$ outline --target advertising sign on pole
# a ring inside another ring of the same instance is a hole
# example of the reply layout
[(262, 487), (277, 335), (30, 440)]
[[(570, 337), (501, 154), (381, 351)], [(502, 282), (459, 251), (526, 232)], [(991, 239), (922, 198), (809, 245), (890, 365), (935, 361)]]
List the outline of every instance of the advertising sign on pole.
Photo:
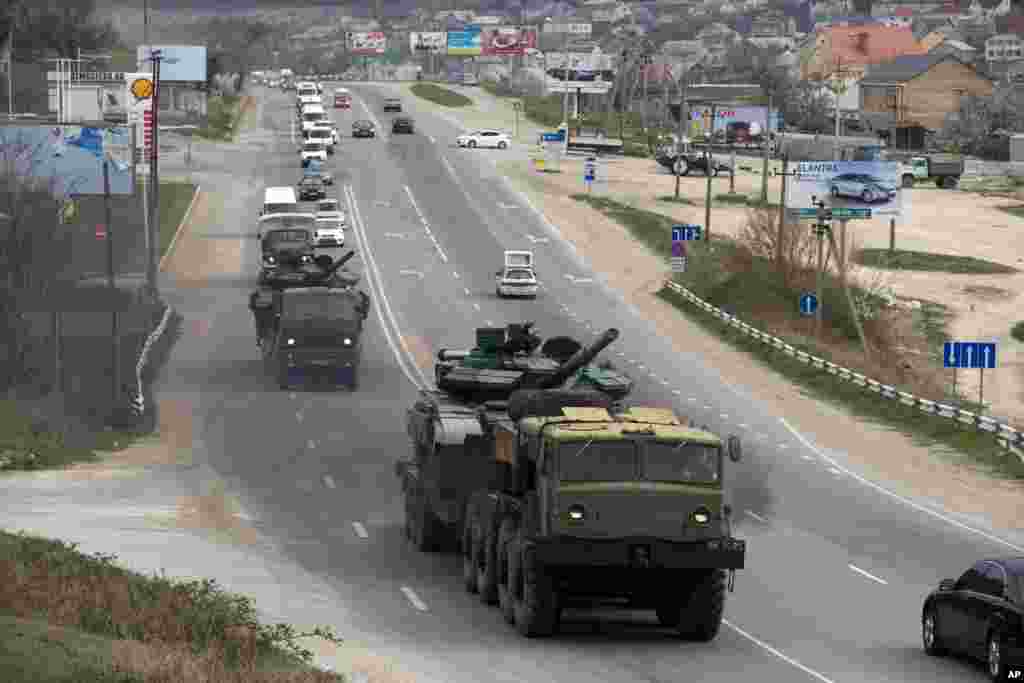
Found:
[(100, 195), (104, 194), (103, 179), (103, 160), (110, 161), (109, 168), (110, 190), (113, 195), (133, 195), (132, 166), (129, 159), (125, 159), (125, 151), (131, 147), (131, 133), (129, 128), (124, 126), (91, 127), (49, 124), (45, 125), (0, 125), (0, 153), (18, 175), (49, 182), (58, 196), (65, 198), (77, 195)]
[[(714, 131), (727, 131), (731, 124), (747, 124), (751, 135), (763, 134), (767, 107), (760, 106), (729, 107), (715, 109)], [(699, 123), (699, 133), (708, 133), (711, 125), (711, 107), (697, 107), (691, 108), (690, 115), (692, 120)], [(783, 122), (781, 112), (775, 108), (771, 113), (769, 121), (770, 132), (777, 132), (781, 130)]]
[(376, 32), (350, 32), (346, 34), (349, 54), (358, 55), (382, 55), (386, 50), (386, 34), (378, 31)]
[(412, 32), (410, 35), (410, 48), (415, 53), (441, 53), (445, 51), (447, 46), (447, 36), (446, 32)]
[(537, 45), (537, 35), (534, 29), (519, 27), (499, 27), (482, 30), (481, 45), (481, 54), (487, 56), (522, 56), (527, 49), (535, 49)]
[(153, 45), (151, 46), (138, 46), (137, 51), (137, 63), (139, 71), (147, 71), (152, 73), (152, 63), (149, 58), (153, 51), (159, 51), (163, 58), (160, 68), (160, 82), (178, 81), (199, 82), (207, 82), (207, 46), (165, 45)]
[(794, 175), (790, 177), (786, 195), (786, 208), (794, 216), (808, 215), (815, 202), (824, 202), (826, 209), (832, 209), (834, 218), (853, 218), (865, 216), (899, 217), (902, 212), (899, 167), (897, 162), (873, 161), (808, 161), (797, 163)]
[(477, 56), (482, 54), (482, 34), (479, 27), (466, 25), (462, 30), (447, 32), (447, 53), (450, 55), (467, 56)]

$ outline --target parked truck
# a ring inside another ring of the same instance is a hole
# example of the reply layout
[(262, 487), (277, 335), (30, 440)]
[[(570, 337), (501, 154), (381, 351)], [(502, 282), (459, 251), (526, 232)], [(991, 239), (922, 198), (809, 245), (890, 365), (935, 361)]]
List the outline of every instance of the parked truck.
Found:
[[(622, 154), (624, 150), (624, 143), (622, 139), (608, 137), (605, 129), (583, 127), (575, 128), (569, 127), (568, 151), (590, 152), (597, 155), (606, 154)], [(566, 129), (560, 128), (561, 132)]]
[(516, 391), (507, 399), (472, 405), (439, 391), (426, 391), (408, 412), (407, 428), (413, 443), (413, 458), (395, 463), (405, 499), (405, 535), (421, 552), (455, 548), (462, 556), (464, 587), (486, 604), (498, 604), (505, 620), (528, 638), (554, 634), (563, 608), (597, 603), (654, 611), (662, 625), (694, 640), (711, 641), (720, 629), (727, 585), (731, 591), (735, 570), (744, 568), (745, 542), (732, 536), (729, 506), (724, 503), (724, 459), (741, 460), (741, 446), (736, 436), (724, 441), (706, 429), (694, 429), (669, 410), (635, 406), (621, 410), (609, 395), (585, 389), (556, 389), (615, 339), (616, 330), (609, 330), (592, 345), (582, 348), (535, 388)]

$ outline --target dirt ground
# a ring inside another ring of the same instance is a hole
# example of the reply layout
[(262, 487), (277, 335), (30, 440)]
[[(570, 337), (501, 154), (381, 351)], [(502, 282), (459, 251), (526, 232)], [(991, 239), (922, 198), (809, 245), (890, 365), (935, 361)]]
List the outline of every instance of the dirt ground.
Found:
[[(950, 337), (961, 340), (998, 342), (998, 367), (984, 376), (984, 397), (992, 415), (1024, 429), (1024, 345), (1008, 335), (1012, 324), (1024, 318), (1019, 298), (1024, 291), (1024, 272), (1008, 275), (954, 275), (939, 273), (882, 271), (865, 267), (851, 269), (861, 281), (885, 282), (898, 297), (944, 303), (954, 315), (950, 325)], [(976, 257), (1024, 269), (1024, 221), (997, 208), (1021, 203), (1008, 198), (922, 187), (904, 191), (905, 215), (895, 223), (896, 248)], [(675, 178), (650, 159), (623, 158), (605, 161), (591, 194), (607, 196), (637, 207), (671, 216), (682, 222), (705, 224), (706, 177), (682, 177), (679, 195), (696, 203), (694, 207), (656, 199), (674, 193)], [(565, 195), (586, 191), (582, 179), (582, 159), (561, 160), (559, 173), (528, 173), (526, 164), (516, 164), (521, 172), (555, 191), (560, 203), (573, 204)], [(848, 223), (848, 240), (854, 247), (888, 248), (890, 238), (889, 220), (873, 219)], [(711, 233), (737, 236), (747, 218), (747, 209), (717, 204), (712, 200)], [(760, 161), (740, 161), (738, 167), (751, 166), (759, 172), (739, 170), (735, 178), (735, 192), (759, 198), (761, 189)], [(969, 399), (978, 400), (979, 372), (960, 371), (956, 380)], [(778, 202), (781, 194), (781, 176), (768, 177), (768, 201)], [(727, 175), (712, 180), (712, 197), (729, 192), (730, 182)], [(598, 244), (590, 240), (587, 249)], [(951, 383), (953, 375), (944, 371)]]
[[(633, 240), (623, 227), (566, 195), (581, 191), (571, 180), (581, 177), (580, 169), (565, 169), (581, 162), (565, 162), (563, 174), (538, 174), (525, 164), (501, 164), (502, 168), (590, 262), (600, 272), (681, 351), (698, 348), (730, 382), (762, 400), (780, 406), (788, 422), (820, 446), (848, 453), (851, 462), (871, 479), (888, 481), (901, 494), (930, 498), (954, 513), (982, 516), (998, 529), (1021, 530), (1020, 502), (1024, 483), (995, 481), (967, 467), (933, 456), (926, 447), (915, 445), (909, 437), (885, 427), (868, 423), (804, 395), (799, 388), (747, 355), (724, 344), (681, 315), (673, 307), (654, 296), (669, 273), (669, 265)], [(609, 165), (608, 184), (597, 192), (619, 195), (619, 182), (637, 199), (637, 205), (703, 224), (703, 207), (680, 207), (653, 200), (652, 196), (671, 193), (673, 178), (651, 174), (652, 160), (624, 159)], [(1010, 219), (972, 195), (917, 189), (912, 194), (928, 199), (916, 217), (948, 215), (972, 215), (977, 222), (999, 218), (1005, 225)], [(950, 295), (953, 279), (947, 274), (922, 274), (893, 283), (900, 290), (955, 306), (960, 300)], [(934, 232), (942, 237), (927, 245), (930, 250), (984, 256), (985, 239), (972, 239), (960, 249), (952, 226), (935, 218)], [(734, 234), (744, 214), (744, 209), (713, 209), (713, 228)], [(885, 246), (888, 226), (860, 226), (864, 246)], [(696, 199), (704, 179), (684, 179), (687, 195)], [(1016, 274), (1011, 280), (987, 277), (1019, 293), (1024, 285)], [(736, 186), (753, 192), (759, 179), (737, 176)], [(1024, 256), (1024, 240), (1016, 240), (1016, 245), (1003, 244), (1001, 263), (1015, 248)], [(872, 442), (872, 449), (851, 448), (851, 444)], [(900, 248), (917, 248), (907, 236)], [(779, 189), (769, 190), (769, 199), (777, 200)], [(1003, 351), (1003, 366), (1010, 360)]]

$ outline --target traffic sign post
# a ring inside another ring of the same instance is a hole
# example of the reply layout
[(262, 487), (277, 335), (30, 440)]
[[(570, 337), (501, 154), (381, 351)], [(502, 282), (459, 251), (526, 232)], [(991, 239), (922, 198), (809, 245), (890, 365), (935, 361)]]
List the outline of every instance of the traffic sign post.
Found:
[(686, 242), (700, 240), (702, 236), (702, 226), (694, 224), (678, 224), (672, 226), (672, 254), (671, 263), (673, 272), (686, 272), (687, 255)]
[(799, 299), (799, 309), (801, 314), (805, 316), (811, 316), (815, 314), (818, 308), (818, 297), (811, 293), (803, 293)]
[(596, 174), (596, 160), (592, 157), (584, 161), (584, 180), (587, 186), (587, 192), (590, 193), (592, 184), (595, 180)]
[(943, 352), (943, 366), (953, 370), (953, 393), (956, 394), (956, 369), (979, 369), (979, 409), (984, 410), (983, 395), (984, 370), (996, 368), (997, 347), (995, 342), (945, 342)]

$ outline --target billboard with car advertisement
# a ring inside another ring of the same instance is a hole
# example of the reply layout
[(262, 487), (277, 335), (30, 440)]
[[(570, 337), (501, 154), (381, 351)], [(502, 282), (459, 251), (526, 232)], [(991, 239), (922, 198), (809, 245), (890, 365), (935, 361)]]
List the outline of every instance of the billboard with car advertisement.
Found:
[(461, 30), (447, 32), (447, 52), (449, 55), (470, 56), (477, 56), (482, 54), (482, 47), (481, 42), (482, 38), (481, 29), (477, 26), (471, 26), (467, 25)]
[(355, 55), (380, 55), (385, 53), (387, 44), (386, 34), (382, 32), (377, 31), (375, 32), (351, 32), (347, 33), (347, 42), (349, 53)]
[[(713, 127), (714, 131), (728, 131), (736, 128), (742, 124), (747, 124), (743, 127), (751, 131), (750, 135), (763, 134), (766, 122), (767, 107), (761, 106), (742, 106), (738, 107), (720, 107), (716, 109)], [(693, 129), (698, 134), (707, 134), (711, 128), (711, 106), (699, 106), (690, 109), (690, 119), (698, 124)], [(781, 112), (777, 110), (772, 110), (768, 123), (770, 132), (777, 132), (781, 130), (782, 124)]]
[(481, 54), (489, 56), (522, 56), (525, 50), (537, 48), (537, 34), (535, 29), (516, 27), (495, 27), (482, 30), (481, 46), (482, 50)]
[(138, 70), (152, 73), (152, 62), (148, 61), (152, 50), (158, 50), (163, 58), (160, 65), (160, 81), (165, 82), (171, 81), (194, 82), (207, 82), (207, 48), (203, 46), (173, 45), (153, 45), (149, 47), (143, 46), (137, 47)]
[(844, 208), (871, 209), (872, 216), (896, 217), (902, 215), (902, 196), (898, 162), (882, 161), (803, 161), (797, 163), (787, 187), (786, 208), (792, 213), (813, 207), (815, 201), (823, 201), (827, 208)]
[(45, 182), (62, 198), (77, 195), (104, 195), (103, 160), (107, 161), (110, 192), (116, 195), (132, 195), (134, 191), (131, 137), (131, 129), (126, 126), (92, 127), (68, 125), (0, 125), (0, 150), (5, 161), (11, 163), (16, 174)]
[(410, 32), (410, 47), (414, 54), (419, 53), (441, 53), (445, 51), (447, 47), (447, 32)]

